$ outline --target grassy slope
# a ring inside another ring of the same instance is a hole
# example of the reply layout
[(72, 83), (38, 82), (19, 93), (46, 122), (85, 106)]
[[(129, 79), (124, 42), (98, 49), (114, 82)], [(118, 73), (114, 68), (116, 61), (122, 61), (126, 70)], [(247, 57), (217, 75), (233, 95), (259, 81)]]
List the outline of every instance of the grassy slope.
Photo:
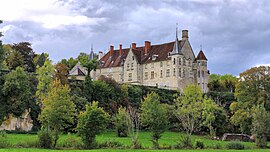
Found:
[[(37, 135), (17, 134), (8, 134), (8, 141), (13, 145), (24, 145), (25, 142), (29, 142), (30, 141), (35, 142), (37, 139)], [(117, 137), (116, 136), (114, 132), (107, 132), (107, 133), (97, 136), (97, 140), (99, 143), (107, 141), (116, 141), (122, 143), (123, 145), (130, 146), (131, 144), (131, 140), (129, 137), (125, 138), (121, 138)], [(165, 132), (162, 136), (159, 143), (162, 147), (166, 147), (174, 145), (176, 145), (177, 141), (178, 141), (181, 134), (180, 133), (170, 132)], [(228, 142), (224, 141), (220, 141), (212, 140), (208, 139), (207, 136), (192, 136), (192, 138), (193, 142), (197, 140), (199, 140), (203, 141), (206, 147), (209, 147), (219, 143), (222, 147), (223, 149)], [(152, 147), (152, 143), (150, 140), (152, 135), (148, 132), (140, 132), (139, 137), (139, 141), (142, 145), (143, 147), (148, 149)], [(62, 135), (60, 139), (59, 138), (58, 146), (61, 147), (63, 146), (60, 146), (64, 143), (67, 138), (80, 138), (73, 134), (70, 135)], [(247, 142), (243, 142), (243, 143), (247, 148), (252, 150), (246, 150), (249, 151), (254, 151), (255, 145), (254, 143)], [(36, 149), (25, 149), (25, 151), (36, 151)], [(8, 151), (16, 151), (19, 149), (8, 149)], [(102, 150), (94, 150), (93, 152), (98, 151), (96, 152), (104, 151)], [(118, 150), (105, 150), (108, 151), (120, 151)], [(182, 151), (194, 151), (192, 150), (179, 150)], [(122, 150), (125, 151), (134, 151), (132, 150)], [(256, 151), (265, 151), (263, 150), (258, 150), (256, 149)], [(211, 151), (209, 150), (200, 150), (203, 151)], [(214, 150), (212, 151), (216, 151), (218, 150)], [(18, 150), (21, 151), (22, 149)], [(141, 151), (143, 150), (138, 150)], [(146, 150), (149, 151), (151, 150)]]
[(202, 152), (237, 152), (265, 152), (270, 151), (266, 149), (246, 150), (207, 150), (209, 149), (203, 150), (134, 150), (130, 149), (126, 150), (112, 149), (108, 149), (90, 150), (54, 150), (36, 149), (0, 149), (0, 152), (130, 152), (134, 151), (139, 152), (191, 152), (195, 151)]

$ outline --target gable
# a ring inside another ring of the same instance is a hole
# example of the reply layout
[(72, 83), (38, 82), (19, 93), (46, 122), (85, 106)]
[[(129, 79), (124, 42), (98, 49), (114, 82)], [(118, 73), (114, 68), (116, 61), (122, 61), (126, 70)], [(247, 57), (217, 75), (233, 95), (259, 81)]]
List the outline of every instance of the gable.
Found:
[(185, 57), (187, 59), (191, 59), (193, 62), (195, 59), (195, 55), (191, 46), (188, 40), (184, 40), (184, 41), (181, 51)]

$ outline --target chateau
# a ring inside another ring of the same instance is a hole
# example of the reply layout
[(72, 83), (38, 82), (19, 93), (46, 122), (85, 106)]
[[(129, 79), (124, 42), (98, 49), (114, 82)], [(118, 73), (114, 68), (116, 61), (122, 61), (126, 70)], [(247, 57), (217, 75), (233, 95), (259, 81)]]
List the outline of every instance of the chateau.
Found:
[[(145, 40), (145, 45), (140, 47), (136, 46), (136, 43), (132, 43), (131, 48), (122, 48), (122, 44), (119, 45), (119, 49), (115, 50), (113, 45), (110, 46), (110, 50), (104, 55), (99, 51), (99, 66), (96, 71), (92, 71), (91, 74), (92, 78), (95, 79), (102, 75), (113, 78), (120, 83), (126, 83), (150, 86), (156, 86), (160, 88), (173, 89), (178, 89), (183, 91), (186, 86), (193, 83), (197, 84), (202, 88), (203, 92), (207, 92), (208, 90), (207, 86), (209, 77), (209, 71), (207, 67), (207, 59), (202, 50), (201, 49), (196, 58), (189, 41), (188, 30), (182, 30), (182, 40), (178, 39), (177, 29), (175, 41), (156, 45), (151, 45), (151, 42)], [(82, 69), (80, 72), (77, 64), (71, 71), (76, 71), (74, 75), (81, 73), (85, 73)], [(91, 51), (89, 59), (93, 58), (93, 51)]]

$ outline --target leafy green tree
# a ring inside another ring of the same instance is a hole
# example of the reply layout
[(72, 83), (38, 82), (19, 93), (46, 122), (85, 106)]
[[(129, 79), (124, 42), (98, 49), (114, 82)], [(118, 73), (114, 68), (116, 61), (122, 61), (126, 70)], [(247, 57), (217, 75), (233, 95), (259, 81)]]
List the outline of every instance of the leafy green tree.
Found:
[(118, 113), (115, 115), (114, 119), (114, 123), (116, 130), (117, 136), (120, 137), (127, 137), (128, 135), (129, 130), (131, 125), (131, 119), (128, 112), (127, 112), (126, 108), (119, 107), (121, 108), (118, 109)]
[(42, 67), (38, 67), (36, 72), (38, 81), (37, 91), (36, 92), (36, 96), (41, 100), (46, 97), (49, 90), (49, 88), (53, 80), (52, 77), (54, 73), (54, 68), (51, 62), (52, 61), (46, 60), (43, 66)]
[(160, 104), (160, 100), (158, 95), (157, 94), (152, 92), (146, 96), (142, 102), (141, 107), (141, 112), (140, 119), (143, 125), (149, 128), (152, 133), (152, 140), (154, 147), (155, 148), (159, 148), (158, 140), (161, 138), (161, 134), (165, 132), (167, 130), (168, 126), (168, 121), (167, 110), (166, 110), (164, 105)]
[(269, 73), (270, 67), (268, 66), (262, 66), (260, 67), (255, 67), (248, 70), (240, 74), (239, 83), (237, 83), (236, 88), (235, 95), (237, 99), (237, 103), (235, 103), (231, 104), (230, 108), (232, 111), (233, 115), (231, 118), (231, 122), (235, 125), (240, 126), (240, 129), (242, 133), (250, 133), (251, 129), (252, 118), (252, 114), (254, 113), (253, 107), (259, 104), (264, 104), (267, 111), (270, 111), (270, 71)]
[(175, 101), (176, 109), (175, 114), (178, 119), (182, 124), (182, 126), (186, 132), (189, 137), (194, 131), (195, 131), (201, 127), (203, 123), (202, 115), (203, 107), (203, 93), (200, 87), (192, 84), (192, 85), (187, 86), (185, 90), (184, 91), (183, 95), (178, 97)]
[(81, 62), (82, 66), (84, 66), (87, 70), (87, 76), (90, 76), (90, 73), (93, 69), (95, 71), (98, 65), (98, 63), (97, 59), (89, 60), (88, 61), (88, 57), (87, 59), (83, 59)]
[(68, 70), (71, 70), (78, 62), (78, 60), (71, 57), (72, 58), (67, 59), (69, 60), (65, 59), (62, 59), (60, 62), (60, 63), (65, 64), (68, 68)]
[(10, 69), (15, 69), (19, 66), (24, 68), (26, 71), (31, 72), (35, 72), (36, 68), (34, 62), (35, 53), (34, 52), (31, 47), (31, 44), (28, 42), (21, 42), (17, 44), (14, 44), (10, 47), (12, 47), (12, 51), (10, 55), (8, 56), (7, 63)]
[(78, 135), (81, 137), (86, 149), (94, 148), (95, 146), (95, 136), (99, 134), (106, 129), (107, 124), (109, 120), (109, 116), (103, 109), (103, 108), (98, 107), (98, 102), (92, 101), (94, 102), (90, 105), (87, 105), (86, 107), (86, 111), (81, 113), (79, 116), (79, 119), (77, 127)]
[(253, 113), (252, 126), (252, 132), (255, 136), (255, 141), (257, 146), (261, 148), (265, 148), (267, 145), (267, 143), (266, 136), (269, 135), (270, 131), (270, 113), (266, 111), (262, 103), (261, 105), (259, 105), (255, 108), (255, 112)]
[(202, 115), (203, 119), (203, 124), (209, 128), (210, 134), (210, 135), (212, 138), (216, 136), (216, 132), (214, 131), (218, 128), (214, 128), (214, 125), (217, 119), (217, 116), (220, 111), (225, 117), (222, 121), (226, 121), (226, 117), (225, 112), (225, 111), (214, 102), (210, 99), (205, 98), (204, 100), (203, 98), (203, 111)]
[(55, 72), (54, 79), (56, 79), (60, 80), (61, 84), (68, 84), (68, 68), (65, 64), (57, 63), (55, 66)]
[(5, 83), (4, 84), (2, 89), (3, 93), (6, 98), (6, 101), (4, 105), (0, 105), (5, 107), (7, 111), (7, 114), (12, 114), (16, 116), (17, 117), (21, 116), (25, 109), (31, 108), (29, 106), (31, 101), (32, 101), (31, 89), (28, 77), (24, 70), (22, 68), (18, 67), (10, 73), (6, 75)]
[(47, 128), (53, 135), (53, 147), (55, 147), (59, 138), (59, 134), (60, 134), (62, 130), (69, 126), (73, 123), (75, 114), (75, 106), (69, 94), (70, 90), (68, 86), (66, 85), (61, 85), (60, 81), (58, 80), (54, 80), (49, 89), (48, 95), (47, 97), (42, 99), (42, 110), (39, 119), (41, 121), (42, 125), (43, 128)]

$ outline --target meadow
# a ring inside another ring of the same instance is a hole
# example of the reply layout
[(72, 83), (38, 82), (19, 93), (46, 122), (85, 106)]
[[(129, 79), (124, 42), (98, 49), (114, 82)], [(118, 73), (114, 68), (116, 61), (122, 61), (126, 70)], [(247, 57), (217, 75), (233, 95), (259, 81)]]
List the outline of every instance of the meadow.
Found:
[[(206, 148), (201, 150), (199, 149), (192, 149), (174, 150), (173, 146), (175, 146), (179, 140), (182, 133), (170, 132), (165, 132), (162, 136), (159, 142), (161, 147), (165, 149), (161, 150), (153, 150), (152, 148), (153, 146), (151, 140), (151, 132), (139, 132), (139, 141), (142, 145), (143, 149), (138, 150), (130, 149), (131, 143), (131, 137), (120, 137), (122, 138), (116, 136), (115, 132), (111, 131), (100, 135), (98, 135), (96, 139), (98, 143), (103, 143), (108, 142), (112, 143), (111, 148), (106, 149), (86, 150), (73, 150), (72, 144), (77, 142), (81, 142), (79, 137), (75, 134), (67, 134), (61, 135), (57, 145), (58, 150), (54, 150), (38, 149), (32, 148), (37, 142), (37, 135), (33, 134), (8, 134), (6, 139), (12, 148), (4, 149), (0, 149), (0, 152), (8, 151), (15, 152), (19, 151), (26, 152), (32, 152), (36, 151), (47, 152), (61, 151), (62, 152), (66, 151), (71, 152), (82, 151), (97, 152), (101, 152), (105, 151), (110, 152), (123, 151), (121, 152), (130, 151), (145, 151), (149, 152), (154, 151), (162, 152), (171, 151), (187, 152), (196, 151), (214, 151), (227, 152), (238, 151), (236, 150), (227, 150), (226, 145), (230, 141), (224, 141), (212, 140), (207, 136), (200, 136), (194, 135), (191, 137), (193, 143), (198, 140), (203, 142)], [(269, 149), (256, 149), (255, 143), (249, 142), (241, 142), (245, 147), (245, 152), (262, 151), (269, 151)], [(115, 143), (121, 145), (121, 147), (114, 147)], [(216, 145), (218, 145), (220, 149), (215, 149)]]

